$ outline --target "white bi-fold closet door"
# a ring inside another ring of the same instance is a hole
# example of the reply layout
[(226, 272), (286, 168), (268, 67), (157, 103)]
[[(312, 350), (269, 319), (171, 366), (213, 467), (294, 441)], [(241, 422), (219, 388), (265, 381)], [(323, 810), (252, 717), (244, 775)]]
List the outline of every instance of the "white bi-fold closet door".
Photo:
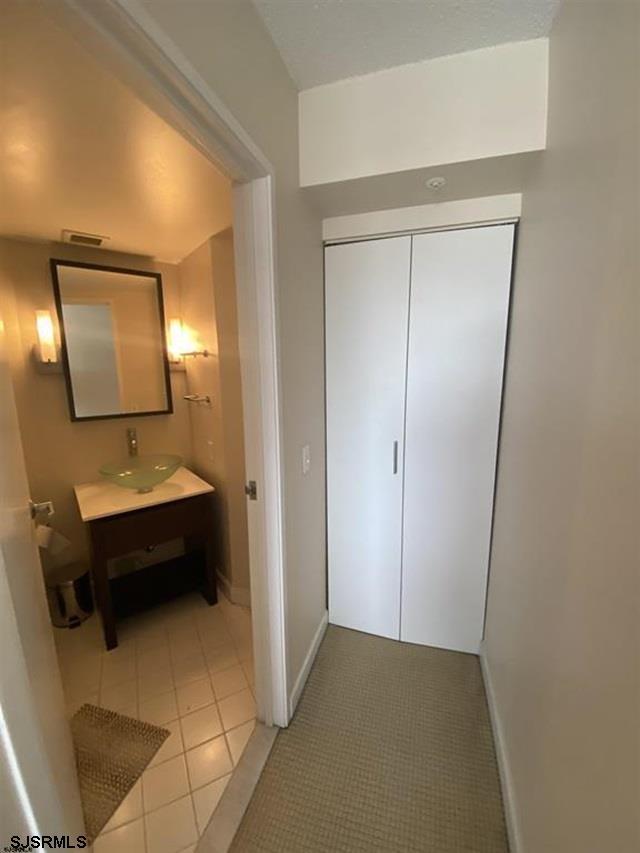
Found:
[(411, 237), (401, 237), (327, 247), (325, 254), (327, 427), (328, 465), (328, 547), (330, 619), (333, 623), (388, 637), (399, 638), (403, 494), (401, 452), (403, 440), (411, 248)]
[(477, 653), (482, 635), (488, 564), (513, 245), (513, 225), (498, 225), (332, 245), (325, 249), (327, 423), (327, 492), (329, 615), (331, 623), (405, 641)]

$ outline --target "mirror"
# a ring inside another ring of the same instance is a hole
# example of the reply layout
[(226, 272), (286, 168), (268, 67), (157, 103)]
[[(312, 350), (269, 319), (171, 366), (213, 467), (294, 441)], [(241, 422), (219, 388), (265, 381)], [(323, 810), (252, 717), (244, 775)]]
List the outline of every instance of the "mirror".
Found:
[(51, 266), (53, 285), (61, 337), (63, 362), (71, 417), (73, 421), (169, 413), (173, 412), (165, 334), (161, 274), (52, 259)]

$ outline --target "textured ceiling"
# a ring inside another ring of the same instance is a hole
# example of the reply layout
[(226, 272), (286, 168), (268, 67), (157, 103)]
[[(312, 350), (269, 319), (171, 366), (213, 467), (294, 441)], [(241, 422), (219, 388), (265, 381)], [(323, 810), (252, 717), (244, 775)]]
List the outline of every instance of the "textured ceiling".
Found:
[(231, 225), (231, 184), (175, 130), (144, 105), (66, 32), (48, 20), (35, 0), (0, 0), (0, 52), (3, 80), (0, 89), (0, 235), (45, 240), (59, 240), (62, 228), (110, 236), (106, 248), (151, 256), (175, 263), (213, 234)]
[(510, 42), (547, 36), (561, 0), (253, 0), (299, 89), (303, 89), (404, 64)]

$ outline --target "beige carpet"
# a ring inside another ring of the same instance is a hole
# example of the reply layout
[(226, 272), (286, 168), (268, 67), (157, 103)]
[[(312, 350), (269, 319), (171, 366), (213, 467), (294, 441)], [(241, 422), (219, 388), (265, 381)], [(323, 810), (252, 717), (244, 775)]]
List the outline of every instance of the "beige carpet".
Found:
[(238, 853), (374, 853), (508, 853), (498, 775), (487, 708), (478, 659), (474, 656), (400, 643), (330, 626), (291, 726), (279, 734), (231, 848)]
[(165, 729), (89, 704), (84, 704), (71, 719), (71, 731), (74, 744), (80, 791), (87, 834), (90, 842), (96, 838), (171, 732)]

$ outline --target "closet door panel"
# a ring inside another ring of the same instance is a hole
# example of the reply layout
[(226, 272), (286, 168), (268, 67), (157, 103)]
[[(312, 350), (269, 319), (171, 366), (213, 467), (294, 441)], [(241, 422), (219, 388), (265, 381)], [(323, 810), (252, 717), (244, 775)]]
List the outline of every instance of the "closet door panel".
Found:
[(487, 576), (512, 257), (513, 226), (508, 225), (419, 235), (413, 238), (407, 394), (402, 589), (401, 640), (476, 653), (482, 636)]
[(329, 597), (329, 619), (334, 624), (399, 639), (402, 514), (402, 451), (410, 263), (410, 236), (330, 246), (325, 249), (326, 325), (327, 469), (327, 504)]

